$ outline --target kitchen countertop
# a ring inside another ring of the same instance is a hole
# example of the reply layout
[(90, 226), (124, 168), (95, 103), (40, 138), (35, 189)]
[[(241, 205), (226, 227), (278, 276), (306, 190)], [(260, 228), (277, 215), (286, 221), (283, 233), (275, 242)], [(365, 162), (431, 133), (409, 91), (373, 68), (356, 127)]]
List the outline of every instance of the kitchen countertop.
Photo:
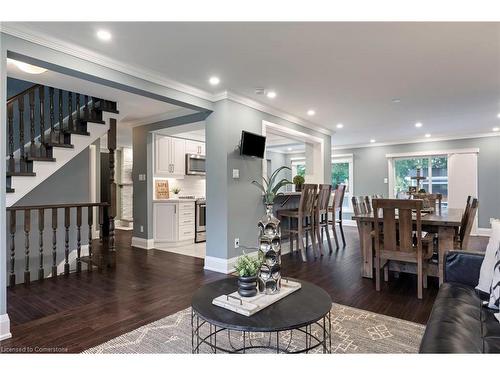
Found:
[(187, 202), (194, 202), (198, 199), (194, 198), (187, 198), (189, 199), (181, 198), (171, 198), (167, 199), (157, 199), (153, 200), (153, 203), (170, 203)]

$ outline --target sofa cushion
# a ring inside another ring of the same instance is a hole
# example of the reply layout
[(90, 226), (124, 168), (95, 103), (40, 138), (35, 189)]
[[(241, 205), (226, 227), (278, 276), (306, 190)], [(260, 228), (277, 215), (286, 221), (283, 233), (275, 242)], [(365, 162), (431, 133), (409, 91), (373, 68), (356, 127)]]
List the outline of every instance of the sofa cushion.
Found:
[(482, 333), (484, 340), (484, 353), (500, 353), (500, 324), (494, 316), (495, 311), (487, 308), (483, 308), (482, 310), (481, 322), (482, 320)]
[(481, 312), (482, 301), (477, 295), (473, 288), (461, 284), (453, 283), (445, 283), (441, 287), (431, 313), (420, 348), (420, 353), (479, 353), (483, 352), (483, 346)]

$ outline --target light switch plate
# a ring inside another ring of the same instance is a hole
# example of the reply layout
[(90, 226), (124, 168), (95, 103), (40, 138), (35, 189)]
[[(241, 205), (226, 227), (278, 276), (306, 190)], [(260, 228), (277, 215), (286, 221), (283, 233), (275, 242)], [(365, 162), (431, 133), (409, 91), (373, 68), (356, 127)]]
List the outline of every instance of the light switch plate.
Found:
[(233, 169), (232, 171), (232, 175), (233, 179), (239, 179), (240, 175), (239, 177), (239, 169)]
[(388, 178), (384, 178), (384, 183), (387, 184), (388, 182)]

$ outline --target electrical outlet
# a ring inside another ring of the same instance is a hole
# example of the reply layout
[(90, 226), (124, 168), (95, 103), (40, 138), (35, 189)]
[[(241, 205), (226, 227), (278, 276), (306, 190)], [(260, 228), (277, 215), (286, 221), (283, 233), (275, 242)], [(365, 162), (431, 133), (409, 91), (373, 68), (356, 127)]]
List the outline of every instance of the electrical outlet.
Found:
[(498, 219), (494, 218), (490, 218), (490, 225), (493, 224), (494, 221)]
[(140, 232), (143, 233), (144, 232), (144, 228), (141, 224), (140, 228)]
[(384, 183), (387, 184), (388, 182), (388, 178), (384, 178)]
[(240, 244), (240, 242), (239, 238), (235, 238), (234, 241), (234, 246), (235, 248), (239, 248)]

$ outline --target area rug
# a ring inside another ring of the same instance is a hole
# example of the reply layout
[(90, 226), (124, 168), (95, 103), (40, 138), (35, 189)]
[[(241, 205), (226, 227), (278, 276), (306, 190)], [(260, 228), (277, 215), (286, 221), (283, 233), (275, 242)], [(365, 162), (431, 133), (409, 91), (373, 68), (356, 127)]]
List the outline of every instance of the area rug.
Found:
[[(382, 315), (334, 303), (331, 310), (332, 353), (417, 353), (424, 332), (425, 326), (411, 322)], [(191, 309), (189, 308), (141, 327), (98, 346), (88, 349), (84, 353), (90, 354), (113, 353), (191, 353)], [(303, 337), (298, 333), (282, 332), (280, 338), (280, 342), (286, 342), (290, 350), (299, 347), (303, 347)], [(244, 340), (239, 332), (231, 332), (229, 338), (227, 334), (218, 335), (218, 345), (224, 344), (230, 344), (236, 347)], [(269, 334), (251, 334), (250, 338), (254, 344), (265, 343), (269, 338)], [(211, 353), (211, 349), (202, 347), (199, 353)], [(265, 353), (270, 351), (262, 349), (251, 353)], [(312, 351), (319, 354), (322, 350), (318, 348)]]

